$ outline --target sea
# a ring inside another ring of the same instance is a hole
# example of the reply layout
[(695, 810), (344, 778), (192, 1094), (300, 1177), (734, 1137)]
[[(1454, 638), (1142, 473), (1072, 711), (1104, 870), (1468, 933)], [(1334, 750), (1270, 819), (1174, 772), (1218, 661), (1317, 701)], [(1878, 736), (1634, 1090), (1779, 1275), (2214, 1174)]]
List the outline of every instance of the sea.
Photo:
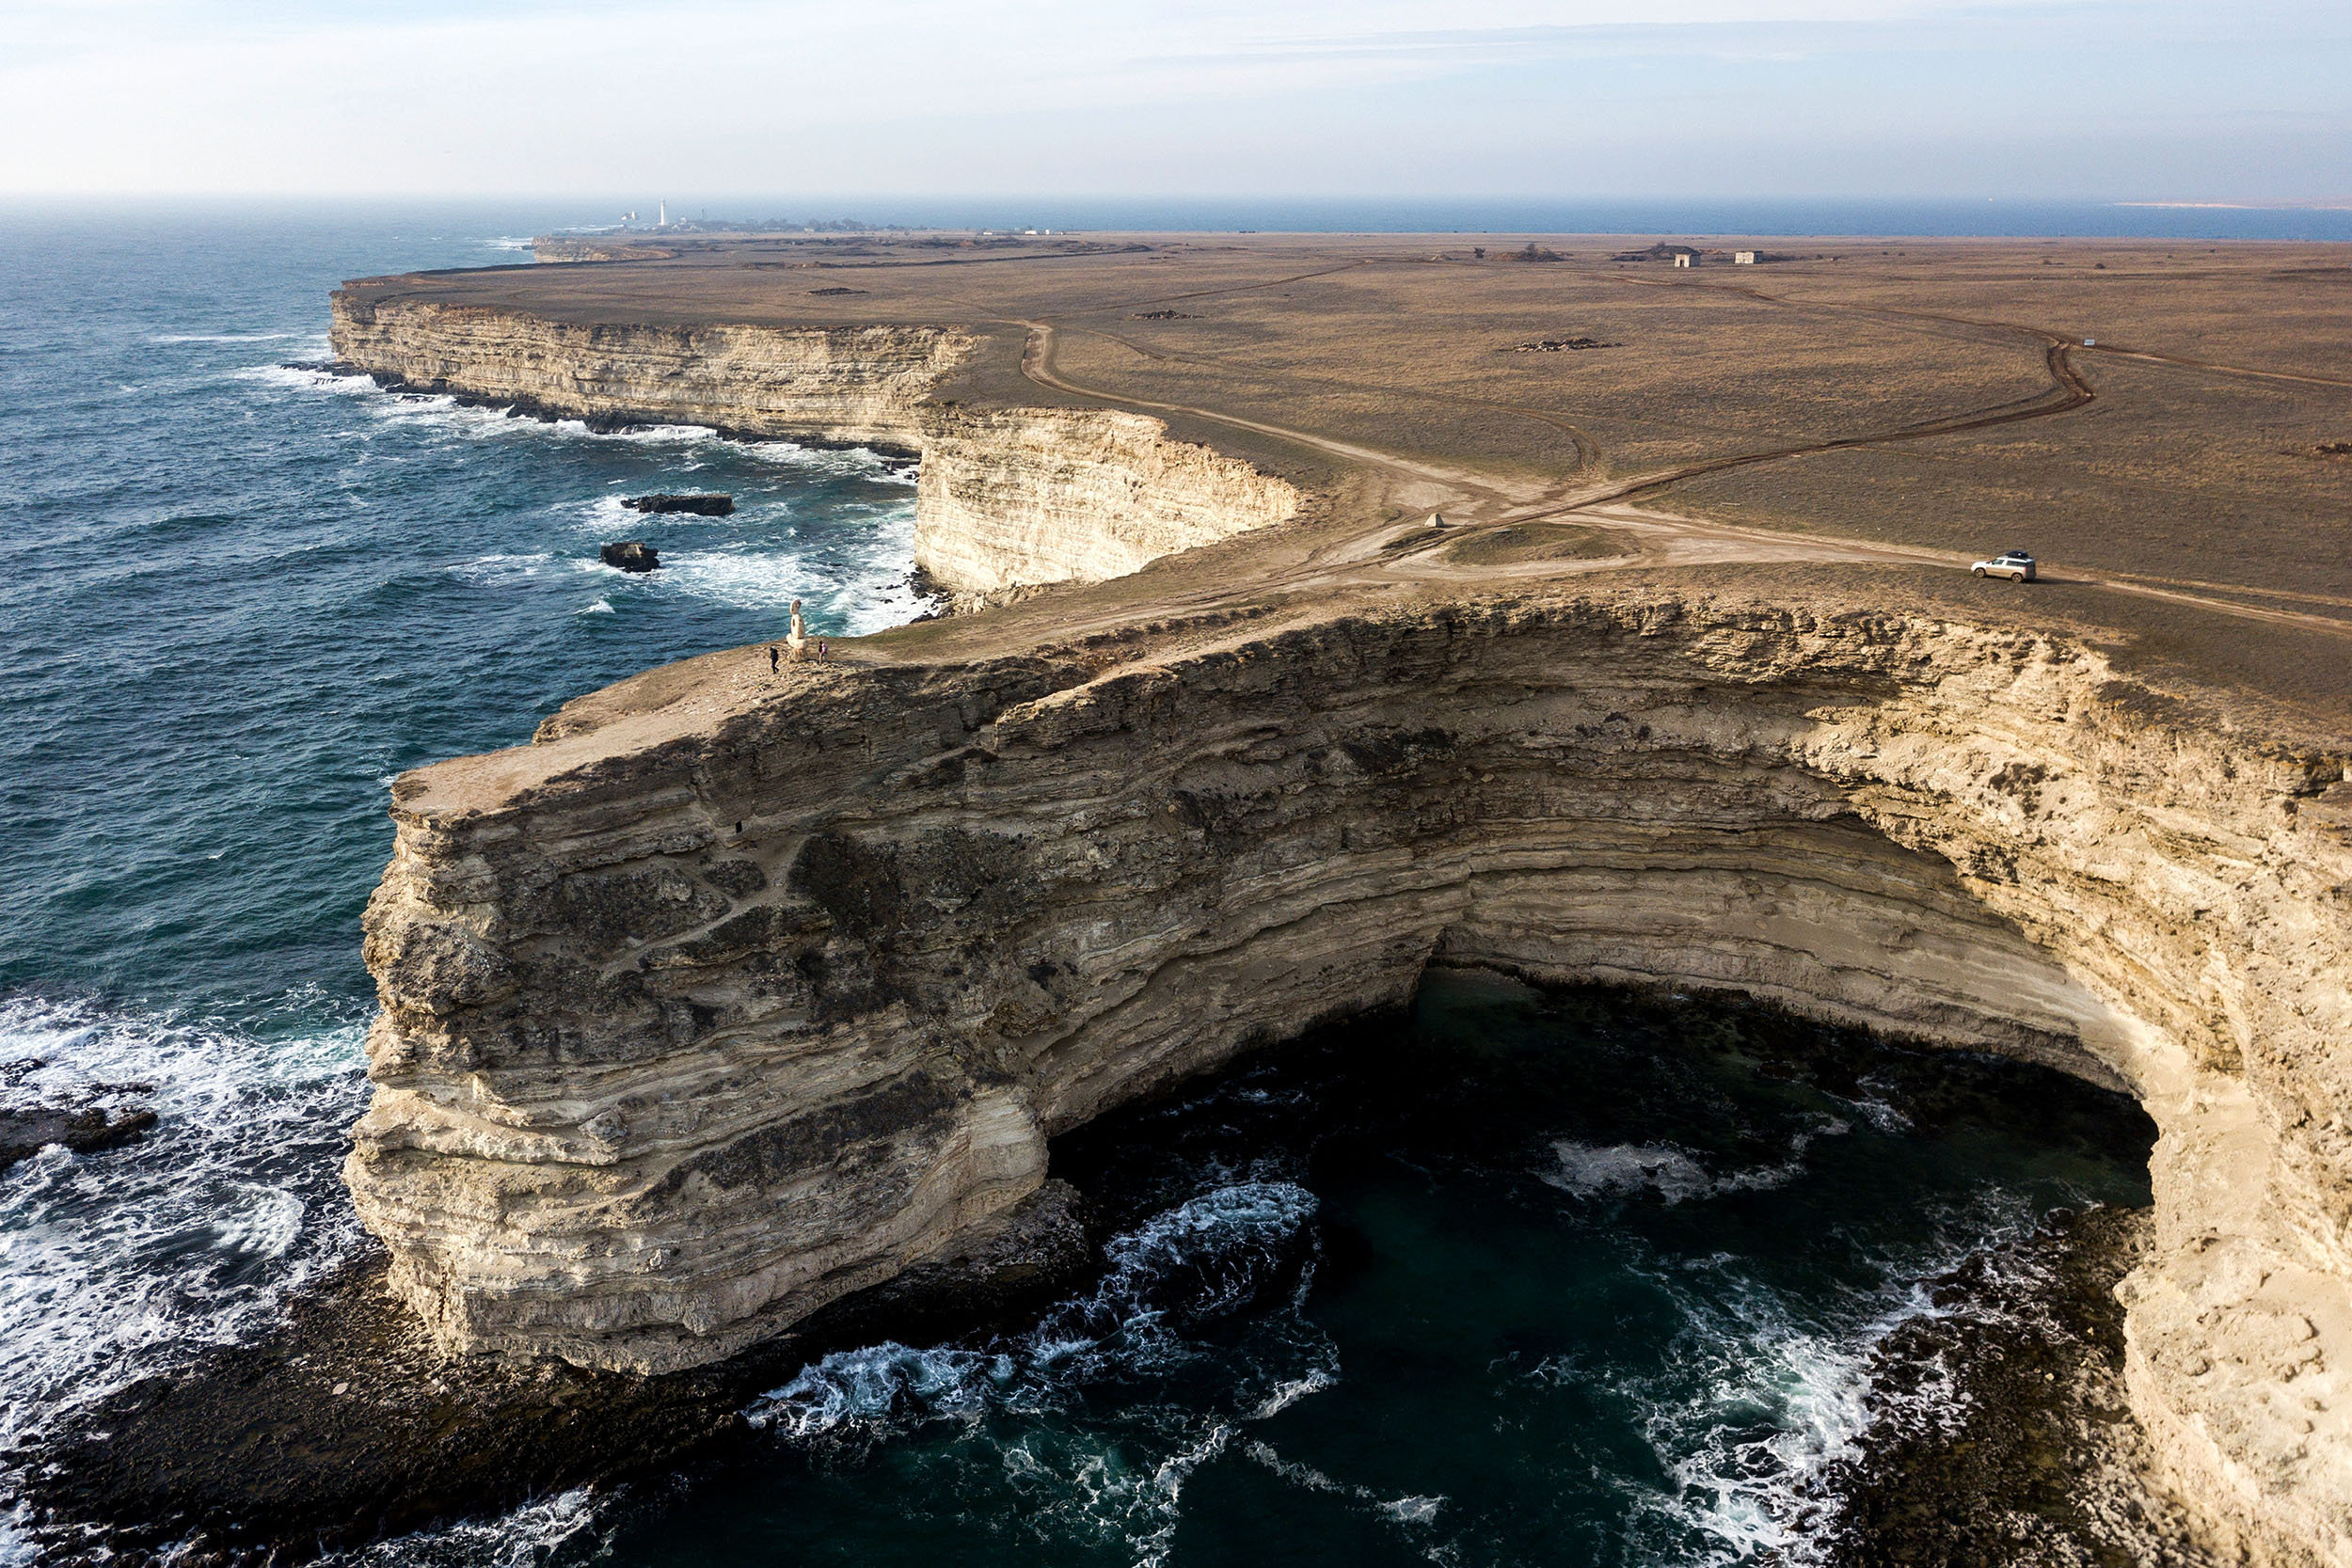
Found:
[[(381, 388), (326, 367), (326, 294), (342, 278), (418, 268), (528, 264), (530, 234), (597, 221), (575, 205), (456, 208), (40, 207), (0, 214), (0, 1101), (148, 1106), (161, 1118), (144, 1142), (94, 1155), (49, 1148), (0, 1178), (0, 1448), (35, 1439), (63, 1411), (268, 1328), (292, 1296), (366, 1249), (337, 1174), (366, 1094), (361, 1039), (373, 1006), (358, 920), (389, 852), (388, 785), (404, 768), (521, 741), (562, 702), (654, 664), (777, 636), (796, 597), (819, 634), (859, 635), (924, 612), (910, 576), (915, 472), (900, 458), (664, 426), (609, 435)], [(1269, 1056), (1055, 1150), (1114, 1213), (1105, 1275), (1007, 1336), (834, 1354), (755, 1402), (755, 1459), (714, 1473), (568, 1493), (347, 1554), (364, 1563), (1791, 1564), (1818, 1559), (1872, 1404), (1871, 1354), (1898, 1325), (1941, 1307), (1930, 1284), (1971, 1256), (2014, 1248), (2057, 1206), (2147, 1202), (2145, 1135), (2020, 1069), (1983, 1067), (1926, 1117), (1896, 1087), (1824, 1090), (1768, 1070), (1717, 1018), (1552, 995), (1472, 973), (1435, 976), (1410, 1011)], [(639, 516), (623, 497), (682, 488), (733, 493), (732, 517)], [(626, 537), (655, 544), (663, 570), (635, 578), (601, 565), (598, 546)], [(39, 1560), (14, 1514), (0, 1521), (0, 1563)]]

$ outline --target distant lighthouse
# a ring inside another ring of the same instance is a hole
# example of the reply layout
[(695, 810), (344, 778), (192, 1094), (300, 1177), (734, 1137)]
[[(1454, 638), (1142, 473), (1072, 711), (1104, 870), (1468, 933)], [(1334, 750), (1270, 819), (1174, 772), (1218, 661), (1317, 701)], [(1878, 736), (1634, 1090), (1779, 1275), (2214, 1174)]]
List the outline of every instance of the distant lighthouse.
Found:
[(666, 228), (667, 224), (666, 214), (666, 200), (658, 201), (658, 228)]

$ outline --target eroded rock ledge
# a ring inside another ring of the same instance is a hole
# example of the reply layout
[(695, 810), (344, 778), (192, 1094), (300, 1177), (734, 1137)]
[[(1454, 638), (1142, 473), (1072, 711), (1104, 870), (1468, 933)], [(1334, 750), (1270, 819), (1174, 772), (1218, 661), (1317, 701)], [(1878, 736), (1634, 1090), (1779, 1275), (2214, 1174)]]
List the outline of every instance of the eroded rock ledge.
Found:
[(1175, 1078), (1327, 1019), (1404, 1001), (1432, 958), (1494, 964), (1546, 982), (1649, 981), (1740, 989), (1826, 1018), (2040, 1059), (2137, 1094), (2158, 1124), (2156, 1243), (2125, 1287), (2132, 1403), (2184, 1489), (2257, 1555), (2352, 1563), (2351, 1078), (2336, 1051), (2351, 1022), (2352, 848), (2320, 794), (2345, 774), (2344, 757), (2249, 744), (2112, 675), (2099, 656), (2059, 639), (1889, 614), (1805, 612), (1651, 592), (1612, 599), (1543, 595), (1332, 619), (1177, 656), (1111, 643), (963, 664), (813, 670), (780, 691), (582, 700), (523, 749), (420, 769), (396, 785), (397, 850), (365, 922), (384, 1008), (369, 1040), (375, 1091), (347, 1172), (363, 1218), (391, 1246), (393, 1280), (446, 1345), (648, 1370), (709, 1362), (929, 1256), (1043, 1180), (1044, 1137)]
[(975, 340), (961, 328), (923, 325), (802, 328), (579, 325), (481, 307), (376, 298), (347, 289), (332, 300), (332, 345), (339, 359), (402, 388), (466, 395), (539, 413), (604, 422), (691, 422), (754, 438), (794, 437), (920, 454), (914, 563), (947, 589), (981, 594), (1025, 585), (1120, 577), (1156, 558), (1291, 517), (1301, 500), (1293, 486), (1200, 445), (1168, 439), (1163, 422), (1147, 415), (1095, 409), (962, 407), (931, 401), (932, 387), (975, 350)]

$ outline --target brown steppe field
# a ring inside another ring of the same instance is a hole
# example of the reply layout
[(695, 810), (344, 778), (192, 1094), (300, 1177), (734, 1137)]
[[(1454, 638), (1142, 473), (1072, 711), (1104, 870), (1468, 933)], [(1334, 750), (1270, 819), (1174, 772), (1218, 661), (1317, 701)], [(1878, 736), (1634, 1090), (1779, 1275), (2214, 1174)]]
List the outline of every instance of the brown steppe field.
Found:
[[(975, 241), (968, 237), (667, 237), (610, 260), (388, 278), (358, 286), (370, 295), (485, 304), (575, 322), (963, 325), (984, 348), (937, 396), (971, 404), (1127, 406), (1299, 484), (1312, 499), (1299, 519), (1103, 584), (1060, 589), (985, 616), (928, 623), (867, 641), (936, 657), (1220, 603), (1263, 612), (1338, 595), (1473, 592), (1581, 576), (1586, 586), (1692, 585), (2074, 630), (2150, 680), (2227, 694), (2243, 719), (2269, 710), (2340, 730), (2352, 711), (2352, 246), (2159, 240), (1706, 239), (1692, 269), (1643, 254), (1653, 236), (1092, 236)], [(1969, 577), (1967, 562), (2014, 546), (2040, 557), (2043, 580), (2021, 586)], [(1735, 267), (1731, 251), (1754, 247), (1772, 259)]]

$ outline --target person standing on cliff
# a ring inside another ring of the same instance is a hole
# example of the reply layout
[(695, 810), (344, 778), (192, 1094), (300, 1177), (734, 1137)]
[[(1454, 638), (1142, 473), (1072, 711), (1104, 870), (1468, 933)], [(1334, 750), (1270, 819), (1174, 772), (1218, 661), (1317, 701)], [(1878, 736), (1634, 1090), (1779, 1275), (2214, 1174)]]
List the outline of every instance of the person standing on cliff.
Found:
[(780, 673), (780, 656), (778, 648), (771, 644), (768, 650), (771, 661), (771, 675)]

